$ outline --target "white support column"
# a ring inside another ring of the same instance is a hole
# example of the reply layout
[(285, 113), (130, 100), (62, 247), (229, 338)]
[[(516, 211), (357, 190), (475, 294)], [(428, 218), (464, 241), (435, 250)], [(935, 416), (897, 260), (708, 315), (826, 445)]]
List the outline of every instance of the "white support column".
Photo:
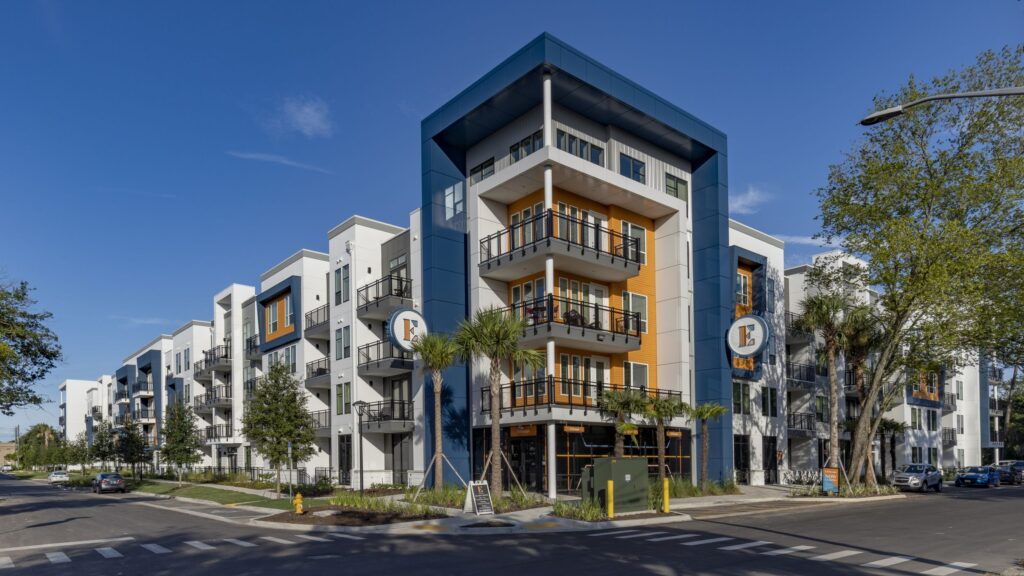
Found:
[(545, 147), (553, 145), (553, 133), (551, 83), (551, 72), (545, 71), (543, 75), (543, 138)]
[(547, 476), (548, 498), (555, 499), (557, 494), (556, 485), (557, 480), (556, 469), (557, 464), (556, 445), (556, 424), (550, 421), (547, 425)]
[[(552, 168), (549, 164), (544, 167), (544, 204), (545, 210), (551, 210), (553, 203), (553, 181)], [(545, 260), (545, 296), (546, 298), (554, 294), (554, 264), (553, 255), (549, 254)], [(553, 338), (549, 337), (546, 343), (546, 352), (547, 376), (553, 376), (555, 371), (555, 346)], [(554, 234), (554, 230), (548, 230), (548, 234)], [(553, 220), (549, 224), (553, 226)]]

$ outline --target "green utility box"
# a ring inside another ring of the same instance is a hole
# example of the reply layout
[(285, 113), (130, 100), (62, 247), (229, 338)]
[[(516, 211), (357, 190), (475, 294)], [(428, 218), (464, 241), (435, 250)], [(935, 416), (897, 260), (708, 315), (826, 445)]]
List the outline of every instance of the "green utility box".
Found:
[(616, 513), (644, 511), (648, 509), (648, 495), (649, 487), (647, 458), (606, 458), (595, 458), (592, 467), (588, 467), (583, 470), (581, 485), (581, 498), (598, 501), (603, 508), (607, 508), (607, 480), (614, 480), (614, 505)]

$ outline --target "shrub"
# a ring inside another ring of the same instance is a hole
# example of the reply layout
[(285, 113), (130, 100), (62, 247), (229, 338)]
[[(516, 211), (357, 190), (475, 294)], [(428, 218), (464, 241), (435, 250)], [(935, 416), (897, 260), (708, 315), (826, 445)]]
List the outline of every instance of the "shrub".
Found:
[[(851, 486), (843, 484), (840, 488), (839, 497), (846, 498), (868, 497), (882, 495), (894, 495), (900, 493), (899, 489), (893, 486), (887, 485), (880, 485), (876, 488), (871, 488), (864, 484), (858, 484)], [(805, 485), (792, 488), (790, 492), (790, 497), (827, 497), (822, 492), (820, 485)]]
[[(465, 502), (466, 488), (450, 485), (444, 485), (441, 491), (437, 491), (426, 488), (420, 491), (419, 496), (416, 500), (416, 503), (431, 506), (450, 508), (461, 508)], [(412, 502), (416, 492), (416, 488), (409, 487), (405, 491), (405, 502)]]
[(392, 514), (403, 516), (437, 516), (428, 505), (403, 503), (391, 499), (362, 495), (357, 492), (348, 491), (338, 493), (328, 501), (331, 505), (357, 511)]
[(583, 500), (573, 503), (561, 501), (556, 501), (553, 506), (552, 515), (564, 518), (592, 522), (606, 520), (608, 519), (606, 514), (600, 503), (594, 500)]
[(502, 497), (498, 498), (493, 501), (495, 514), (500, 514), (542, 506), (546, 504), (546, 500), (534, 494), (523, 494), (523, 492), (518, 490), (513, 490), (505, 493)]
[[(305, 497), (313, 497), (331, 495), (334, 491), (334, 487), (330, 478), (326, 477), (321, 477), (315, 484), (299, 484), (293, 486), (293, 492), (300, 493)], [(288, 493), (288, 486), (282, 487), (282, 493)], [(253, 484), (251, 481), (247, 484)]]

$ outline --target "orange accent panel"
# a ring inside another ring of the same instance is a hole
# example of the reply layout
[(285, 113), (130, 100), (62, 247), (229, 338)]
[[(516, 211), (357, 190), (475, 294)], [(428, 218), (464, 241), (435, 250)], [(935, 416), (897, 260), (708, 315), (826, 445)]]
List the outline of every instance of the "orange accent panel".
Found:
[[(264, 308), (264, 327), (266, 335), (266, 341), (271, 341), (277, 338), (293, 333), (296, 330), (294, 325), (285, 326), (285, 320), (287, 312), (285, 309), (285, 299), (291, 292), (286, 292), (271, 302), (266, 304)], [(271, 305), (277, 302), (277, 314), (278, 330), (274, 332), (270, 332), (271, 317), (270, 319)]]
[[(753, 274), (752, 267), (748, 264), (740, 262), (737, 267), (736, 275), (746, 277), (746, 295), (747, 303), (745, 305), (738, 301), (736, 302), (734, 314), (735, 319), (753, 312)], [(737, 369), (752, 371), (755, 369), (755, 357), (747, 358), (733, 357), (733, 367)], [(732, 279), (735, 284), (736, 278)], [(733, 292), (735, 293), (735, 285)]]

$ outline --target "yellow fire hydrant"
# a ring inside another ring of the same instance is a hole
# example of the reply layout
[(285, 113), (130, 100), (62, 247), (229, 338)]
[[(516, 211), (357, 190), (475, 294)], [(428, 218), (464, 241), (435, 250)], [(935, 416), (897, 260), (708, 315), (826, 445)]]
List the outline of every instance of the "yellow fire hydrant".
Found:
[(296, 494), (292, 502), (295, 508), (295, 514), (300, 515), (304, 515), (303, 502), (303, 498), (300, 492)]

